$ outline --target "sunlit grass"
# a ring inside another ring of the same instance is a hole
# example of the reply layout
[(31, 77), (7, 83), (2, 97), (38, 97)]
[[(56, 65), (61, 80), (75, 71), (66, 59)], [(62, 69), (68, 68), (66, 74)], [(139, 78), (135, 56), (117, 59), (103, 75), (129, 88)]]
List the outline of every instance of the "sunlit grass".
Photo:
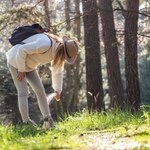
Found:
[(63, 128), (69, 131), (75, 131), (77, 128), (78, 132), (80, 130), (97, 130), (112, 129), (125, 125), (130, 125), (128, 124), (135, 125), (148, 124), (147, 120), (148, 120), (147, 118), (143, 117), (143, 114), (141, 113), (134, 114), (134, 115), (129, 112), (113, 111), (109, 112), (95, 113), (88, 114), (87, 112), (76, 114), (73, 116), (69, 116), (63, 121), (58, 123), (59, 126), (57, 127), (63, 129)]
[(148, 131), (150, 126), (149, 121), (150, 116), (149, 111), (143, 110), (138, 113), (133, 115), (129, 112), (113, 111), (109, 112), (95, 113), (90, 114), (86, 111), (72, 115), (66, 115), (65, 119), (60, 119), (60, 121), (56, 123), (56, 128), (53, 130), (44, 130), (40, 127), (36, 127), (16, 125), (17, 126), (11, 125), (7, 126), (1, 125), (0, 128), (0, 149), (5, 150), (16, 150), (20, 149), (25, 150), (38, 149), (42, 149), (46, 150), (51, 149), (84, 149), (86, 145), (80, 135), (84, 133), (95, 131), (100, 132), (109, 132), (114, 131), (121, 134), (119, 136), (128, 136), (140, 142), (145, 143), (150, 140), (150, 131)]

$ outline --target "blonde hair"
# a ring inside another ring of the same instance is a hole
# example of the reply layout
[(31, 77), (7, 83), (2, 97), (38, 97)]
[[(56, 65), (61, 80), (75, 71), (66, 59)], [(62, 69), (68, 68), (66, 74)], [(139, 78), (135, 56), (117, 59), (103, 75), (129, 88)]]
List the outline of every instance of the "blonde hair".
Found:
[(56, 51), (57, 51), (57, 52), (54, 59), (52, 66), (58, 65), (56, 66), (60, 67), (64, 64), (65, 58), (64, 45), (62, 44), (60, 45), (59, 46)]
[(60, 43), (56, 51), (55, 58), (54, 58), (52, 66), (58, 65), (56, 66), (60, 67), (63, 66), (65, 59), (64, 45), (62, 41), (62, 39), (55, 35), (46, 33), (50, 39), (51, 38), (55, 40), (55, 41)]

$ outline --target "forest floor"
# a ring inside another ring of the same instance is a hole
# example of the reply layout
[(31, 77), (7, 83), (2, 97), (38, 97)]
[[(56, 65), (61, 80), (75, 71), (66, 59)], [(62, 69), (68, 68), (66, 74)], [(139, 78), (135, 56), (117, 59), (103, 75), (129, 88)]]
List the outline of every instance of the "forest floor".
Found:
[(66, 118), (56, 122), (56, 128), (53, 130), (42, 130), (41, 126), (37, 127), (26, 126), (16, 125), (0, 125), (0, 150), (18, 150), (20, 149), (25, 150), (29, 149), (30, 150), (36, 150), (34, 149), (43, 150), (75, 150), (150, 150), (150, 112), (148, 111), (140, 112), (134, 115), (129, 112), (121, 112), (113, 111), (115, 112), (100, 113), (96, 113), (90, 114), (85, 112), (76, 114), (72, 116), (66, 116)]
[(96, 132), (94, 133), (89, 133), (82, 136), (84, 136), (84, 140), (87, 145), (86, 150), (134, 150), (141, 150), (141, 149), (145, 150), (149, 150), (150, 148), (150, 140), (149, 142), (145, 142), (144, 144), (137, 141), (136, 140), (126, 136), (127, 135), (120, 137), (120, 135), (119, 134), (107, 132), (108, 133), (100, 133)]

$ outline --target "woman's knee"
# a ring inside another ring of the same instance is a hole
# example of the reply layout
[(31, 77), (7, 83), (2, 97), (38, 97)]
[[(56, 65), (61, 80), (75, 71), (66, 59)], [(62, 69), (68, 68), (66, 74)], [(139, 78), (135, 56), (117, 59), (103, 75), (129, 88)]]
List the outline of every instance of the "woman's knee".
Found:
[(45, 91), (44, 88), (39, 88), (35, 89), (35, 91), (36, 95), (45, 95)]
[(27, 97), (28, 95), (28, 91), (18, 91), (18, 96), (23, 97)]

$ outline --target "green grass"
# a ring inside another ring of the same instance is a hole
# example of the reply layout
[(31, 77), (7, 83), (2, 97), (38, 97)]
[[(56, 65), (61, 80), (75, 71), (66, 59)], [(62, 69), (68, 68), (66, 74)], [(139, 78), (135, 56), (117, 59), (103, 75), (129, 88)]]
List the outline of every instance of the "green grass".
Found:
[(121, 138), (127, 136), (139, 142), (144, 145), (146, 143), (150, 140), (150, 115), (148, 111), (142, 110), (142, 113), (140, 112), (134, 115), (128, 112), (121, 112), (117, 111), (102, 113), (96, 113), (88, 114), (86, 111), (81, 113), (77, 113), (72, 116), (67, 116), (62, 120), (56, 123), (56, 128), (53, 130), (44, 130), (39, 127), (35, 128), (30, 126), (24, 126), (16, 125), (18, 126), (11, 125), (7, 126), (1, 125), (0, 128), (0, 150), (37, 150), (60, 149), (86, 149), (86, 145), (84, 142), (82, 135), (86, 133), (90, 134), (90, 132), (114, 132), (120, 135)]

